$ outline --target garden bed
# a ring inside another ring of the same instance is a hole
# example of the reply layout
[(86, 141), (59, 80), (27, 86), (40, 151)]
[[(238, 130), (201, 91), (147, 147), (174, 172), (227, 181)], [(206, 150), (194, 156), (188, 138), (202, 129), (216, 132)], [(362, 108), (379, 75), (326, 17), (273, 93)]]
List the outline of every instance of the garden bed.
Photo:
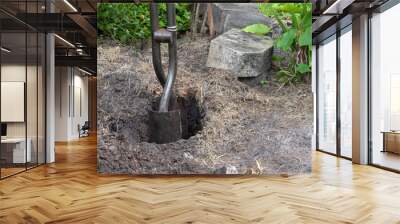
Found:
[[(195, 39), (185, 38), (178, 40), (178, 72), (176, 87), (179, 96), (191, 96), (198, 106), (201, 119), (197, 119), (201, 127), (192, 137), (167, 144), (149, 143), (148, 112), (163, 90), (156, 79), (151, 60), (151, 47), (140, 50), (126, 46), (120, 46), (109, 40), (99, 40), (98, 51), (98, 169), (100, 173), (161, 174), (283, 174), (289, 175), (311, 171), (311, 143), (313, 115), (311, 85), (305, 84), (283, 87), (267, 74), (261, 79), (268, 78), (266, 86), (261, 86), (258, 81), (250, 80), (240, 81), (228, 72), (205, 67), (210, 41), (208, 37), (196, 37)], [(166, 48), (163, 48), (163, 55), (167, 56)]]

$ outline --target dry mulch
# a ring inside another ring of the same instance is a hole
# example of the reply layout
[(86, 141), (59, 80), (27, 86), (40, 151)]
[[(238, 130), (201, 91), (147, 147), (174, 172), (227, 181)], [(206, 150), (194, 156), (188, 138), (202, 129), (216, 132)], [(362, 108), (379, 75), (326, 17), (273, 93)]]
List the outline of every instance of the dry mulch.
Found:
[[(98, 50), (98, 124), (99, 128), (98, 155), (98, 168), (100, 173), (161, 174), (252, 174), (267, 175), (286, 174), (291, 175), (311, 171), (311, 143), (313, 116), (311, 84), (303, 84), (281, 87), (270, 75), (268, 84), (264, 87), (253, 82), (243, 83), (226, 71), (205, 67), (210, 39), (206, 37), (198, 37), (194, 39), (186, 38), (180, 39), (178, 52), (179, 60), (176, 87), (179, 95), (194, 94), (204, 114), (202, 130), (187, 140), (183, 139), (173, 143), (165, 144), (149, 143), (148, 112), (152, 104), (161, 93), (162, 89), (156, 79), (151, 60), (151, 49), (147, 47), (143, 50), (127, 46), (121, 46), (109, 40), (100, 40)], [(162, 55), (167, 56), (166, 47)]]

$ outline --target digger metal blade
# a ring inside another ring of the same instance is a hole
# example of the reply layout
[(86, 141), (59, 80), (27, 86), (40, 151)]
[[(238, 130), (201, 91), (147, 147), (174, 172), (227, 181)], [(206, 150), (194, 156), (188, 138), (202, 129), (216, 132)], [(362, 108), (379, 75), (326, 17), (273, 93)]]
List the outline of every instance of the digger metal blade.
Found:
[(150, 110), (149, 112), (150, 126), (150, 142), (154, 142), (160, 144), (162, 144), (176, 141), (182, 138), (181, 115), (179, 110), (175, 110), (166, 112), (162, 112)]

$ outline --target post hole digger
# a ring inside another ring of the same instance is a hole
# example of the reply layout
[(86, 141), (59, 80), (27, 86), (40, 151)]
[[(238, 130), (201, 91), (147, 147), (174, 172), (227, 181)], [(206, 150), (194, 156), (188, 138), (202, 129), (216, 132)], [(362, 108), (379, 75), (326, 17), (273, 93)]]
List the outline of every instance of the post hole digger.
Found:
[[(175, 94), (174, 87), (177, 71), (177, 34), (175, 10), (175, 3), (167, 3), (167, 28), (162, 30), (159, 26), (158, 11), (158, 3), (151, 3), (150, 13), (151, 15), (152, 39), (152, 52), (153, 66), (158, 80), (162, 86), (163, 90), (158, 107), (149, 112), (150, 126), (150, 141), (161, 144), (176, 141), (182, 137), (182, 130), (181, 111), (179, 108), (177, 101), (177, 97)], [(168, 43), (168, 54), (169, 58), (168, 73), (166, 77), (162, 67), (161, 50), (161, 43)]]

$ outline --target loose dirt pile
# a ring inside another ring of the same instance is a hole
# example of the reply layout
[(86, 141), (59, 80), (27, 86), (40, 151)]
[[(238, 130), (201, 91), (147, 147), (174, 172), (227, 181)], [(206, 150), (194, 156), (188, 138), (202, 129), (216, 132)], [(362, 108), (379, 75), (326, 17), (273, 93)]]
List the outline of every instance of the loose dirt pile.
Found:
[[(206, 65), (209, 43), (208, 37), (199, 37), (193, 40), (184, 38), (178, 41), (178, 75), (176, 84), (178, 95), (195, 98), (200, 108), (202, 129), (188, 139), (183, 139), (173, 143), (161, 144), (149, 143), (148, 112), (162, 91), (153, 70), (150, 47), (140, 51), (134, 48), (117, 45), (109, 41), (100, 41), (98, 51), (98, 170), (102, 173), (156, 174), (291, 174), (309, 172), (311, 168), (312, 102), (312, 95), (309, 84), (281, 88), (272, 79), (267, 86), (249, 85), (239, 81), (226, 71), (207, 68)], [(166, 47), (163, 54), (167, 56)]]

